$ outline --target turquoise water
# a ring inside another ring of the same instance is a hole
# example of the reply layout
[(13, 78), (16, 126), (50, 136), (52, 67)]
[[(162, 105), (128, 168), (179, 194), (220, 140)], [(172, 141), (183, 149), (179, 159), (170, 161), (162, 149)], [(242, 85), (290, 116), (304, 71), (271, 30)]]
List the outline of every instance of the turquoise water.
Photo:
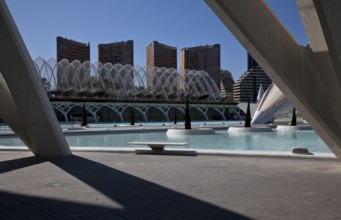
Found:
[[(132, 141), (184, 141), (189, 143), (187, 148), (206, 149), (234, 150), (259, 151), (291, 151), (291, 148), (297, 146), (308, 148), (310, 152), (319, 152), (332, 153), (325, 144), (313, 130), (303, 131), (285, 131), (263, 132), (228, 133), (226, 130), (221, 130), (212, 135), (197, 135), (177, 137), (168, 137), (164, 132), (145, 133), (113, 134), (91, 135), (65, 136), (70, 146), (81, 146), (120, 147), (137, 147), (135, 146), (127, 146), (126, 143)], [(22, 146), (23, 144), (18, 138), (12, 137), (8, 137), (4, 138), (0, 138), (0, 145), (11, 146)]]

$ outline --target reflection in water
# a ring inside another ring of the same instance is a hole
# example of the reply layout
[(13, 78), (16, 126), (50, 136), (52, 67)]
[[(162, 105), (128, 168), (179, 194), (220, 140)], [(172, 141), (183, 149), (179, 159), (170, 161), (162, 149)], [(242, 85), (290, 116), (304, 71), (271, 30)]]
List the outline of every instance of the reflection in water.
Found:
[(297, 135), (297, 131), (293, 131), (289, 132), (291, 133), (291, 138), (293, 142), (294, 144), (295, 142), (294, 147), (298, 146), (297, 141), (297, 137), (298, 139)]
[(245, 145), (245, 150), (252, 150), (252, 142), (254, 141), (256, 141), (251, 138), (254, 137), (256, 140), (256, 135), (254, 136), (253, 137), (250, 133), (244, 135)]

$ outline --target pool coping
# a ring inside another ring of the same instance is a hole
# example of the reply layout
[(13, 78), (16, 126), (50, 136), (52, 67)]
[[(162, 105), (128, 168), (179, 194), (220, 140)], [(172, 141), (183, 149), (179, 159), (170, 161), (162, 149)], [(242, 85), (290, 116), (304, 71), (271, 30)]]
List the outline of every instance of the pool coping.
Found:
[[(232, 150), (218, 150), (198, 149), (193, 148), (189, 149), (197, 152), (197, 155), (218, 156), (253, 157), (259, 157), (282, 158), (286, 158), (309, 159), (337, 159), (333, 153), (317, 153), (313, 152), (310, 154), (295, 154), (290, 152), (284, 151), (254, 151)], [(145, 150), (150, 148), (134, 147), (74, 147), (70, 146), (72, 152), (99, 152), (104, 153), (102, 152), (113, 153), (128, 153), (135, 154), (135, 149), (141, 149)], [(4, 146), (0, 145), (0, 151), (29, 151), (28, 147), (20, 146)], [(190, 150), (187, 148), (166, 148), (169, 150)]]

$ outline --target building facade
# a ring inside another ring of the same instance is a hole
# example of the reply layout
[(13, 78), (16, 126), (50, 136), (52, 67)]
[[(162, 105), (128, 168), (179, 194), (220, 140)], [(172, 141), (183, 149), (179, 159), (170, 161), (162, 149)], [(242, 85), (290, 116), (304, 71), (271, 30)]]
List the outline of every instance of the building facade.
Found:
[(203, 70), (207, 72), (215, 82), (218, 88), (220, 88), (220, 72), (221, 68), (220, 55), (220, 44), (216, 44), (212, 45), (200, 46), (195, 47), (181, 48), (181, 66), (180, 68), (183, 73), (186, 69), (199, 70)]
[(177, 67), (177, 48), (173, 47), (160, 43), (156, 41), (154, 41), (146, 47), (146, 55), (147, 77), (147, 84), (148, 90), (152, 93), (158, 88), (158, 84), (162, 83), (163, 82), (158, 82), (158, 72), (163, 68), (167, 68), (167, 69), (176, 71)]
[(248, 70), (238, 79), (234, 85), (233, 91), (234, 95), (234, 101), (237, 102), (256, 102), (258, 91), (260, 87), (261, 84), (265, 92), (272, 82), (272, 81), (264, 71), (252, 57), (248, 54)]
[(83, 43), (79, 42), (69, 39), (58, 36), (56, 40), (57, 42), (57, 61), (61, 61), (63, 59), (67, 59), (71, 62), (75, 60), (79, 60), (82, 63), (86, 61), (90, 61), (90, 43)]
[(98, 61), (104, 64), (105, 63), (110, 63), (114, 65), (114, 64), (119, 63), (123, 65), (129, 64), (133, 66), (134, 64), (134, 44), (132, 40), (128, 40), (128, 41), (115, 42), (106, 44), (98, 44)]
[(154, 41), (146, 47), (146, 63), (147, 67), (156, 67), (163, 68), (161, 67), (172, 68), (177, 69), (177, 47), (173, 47), (157, 42), (158, 41)]
[(224, 100), (228, 101), (229, 102), (234, 102), (233, 89), (235, 82), (232, 75), (230, 71), (226, 70), (221, 70), (220, 75), (221, 82), (220, 87), (221, 94)]

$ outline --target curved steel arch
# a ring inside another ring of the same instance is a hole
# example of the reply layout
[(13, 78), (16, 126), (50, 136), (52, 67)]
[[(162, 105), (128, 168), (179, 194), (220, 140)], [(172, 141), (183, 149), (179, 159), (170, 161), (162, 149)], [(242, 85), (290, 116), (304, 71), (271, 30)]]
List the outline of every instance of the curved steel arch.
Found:
[(193, 97), (199, 97), (204, 94), (209, 94), (209, 100), (216, 101), (220, 100), (221, 96), (218, 88), (211, 77), (206, 72), (202, 71), (188, 70), (185, 75), (179, 73), (176, 69), (158, 68), (159, 67), (144, 68), (136, 66), (117, 64), (113, 65), (110, 63), (103, 64), (99, 62), (93, 64), (88, 61), (82, 63), (77, 60), (70, 62), (65, 59), (58, 62), (51, 59), (47, 62), (40, 57), (35, 60), (36, 66), (40, 76), (48, 76), (44, 78), (51, 79), (52, 86), (52, 90), (61, 92), (65, 96), (78, 96), (78, 94), (94, 93), (97, 91), (103, 91), (102, 95), (105, 94), (118, 98), (127, 98), (152, 97), (160, 99), (171, 100), (176, 98), (183, 88), (188, 91), (191, 87)]

